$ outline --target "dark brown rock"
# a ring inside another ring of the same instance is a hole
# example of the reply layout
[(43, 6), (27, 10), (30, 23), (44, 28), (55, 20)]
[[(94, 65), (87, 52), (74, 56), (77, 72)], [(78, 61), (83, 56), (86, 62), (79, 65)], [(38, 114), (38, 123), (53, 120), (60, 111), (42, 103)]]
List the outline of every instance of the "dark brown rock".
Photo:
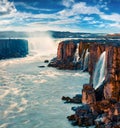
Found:
[(93, 89), (92, 85), (86, 84), (83, 85), (82, 96), (82, 103), (87, 104), (95, 103), (96, 101), (94, 87)]
[(120, 57), (117, 56), (120, 56), (120, 47), (108, 46), (106, 48), (107, 67), (107, 77), (106, 75), (107, 83), (105, 84), (104, 91), (104, 97), (107, 99), (115, 99), (116, 101), (120, 101)]
[(57, 58), (49, 63), (48, 66), (55, 67), (57, 67), (59, 69), (66, 69), (73, 70), (80, 69), (80, 65), (79, 62), (74, 63), (76, 62), (74, 62), (75, 54), (75, 53), (77, 49), (77, 44), (71, 41), (66, 42), (66, 41), (64, 42), (60, 42), (58, 46), (57, 54)]
[(81, 95), (77, 95), (72, 98), (63, 96), (62, 99), (63, 101), (64, 99), (65, 103), (81, 103), (82, 101), (81, 102), (82, 96)]
[(44, 63), (49, 63), (49, 60), (44, 60)]
[[(85, 55), (87, 50), (89, 53), (89, 59), (87, 72), (88, 71), (90, 75), (90, 80), (88, 84), (83, 85), (82, 96), (82, 104), (86, 104), (79, 107), (73, 109), (75, 112), (75, 114), (68, 117), (68, 119), (72, 121), (72, 124), (80, 126), (90, 126), (95, 124), (97, 128), (119, 128), (120, 126), (120, 45), (113, 45), (116, 43), (100, 43), (99, 41), (95, 41), (91, 43), (89, 43), (89, 39), (88, 41), (81, 41), (78, 46), (79, 60), (78, 62), (74, 62), (75, 54), (76, 54), (77, 44), (70, 41), (61, 42), (58, 47), (57, 58), (48, 65), (55, 67), (56, 67), (60, 69), (69, 69), (73, 70), (75, 69), (79, 69), (83, 70), (85, 59)], [(93, 78), (96, 66), (97, 63), (101, 55), (105, 50), (105, 78), (101, 85), (96, 89), (93, 88)], [(68, 97), (62, 97), (62, 100), (64, 100), (68, 103), (81, 103), (81, 99), (76, 96), (72, 98)], [(117, 44), (119, 43), (118, 41)]]
[(75, 52), (77, 47), (77, 45), (71, 41), (66, 43), (64, 42), (59, 43), (58, 49), (57, 52), (57, 59), (61, 61), (61, 60), (64, 61), (69, 61), (69, 62), (73, 61)]

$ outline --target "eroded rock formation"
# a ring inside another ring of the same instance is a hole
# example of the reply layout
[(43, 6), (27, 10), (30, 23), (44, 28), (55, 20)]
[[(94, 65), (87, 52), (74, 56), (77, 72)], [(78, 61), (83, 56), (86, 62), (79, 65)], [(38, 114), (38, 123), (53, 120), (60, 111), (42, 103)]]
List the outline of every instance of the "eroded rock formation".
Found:
[(74, 61), (75, 57), (75, 53), (77, 49), (77, 43), (75, 43), (71, 41), (67, 41), (65, 42), (60, 42), (58, 48), (57, 53), (57, 57), (53, 60), (55, 61), (51, 61), (48, 66), (56, 67), (60, 69), (69, 69), (73, 70), (74, 69), (78, 69), (80, 65), (79, 64), (79, 63)]
[(19, 39), (0, 39), (0, 59), (12, 58), (21, 57), (25, 57), (28, 53), (28, 41), (27, 40)]
[[(78, 103), (82, 101), (84, 105), (75, 109), (75, 114), (68, 117), (69, 120), (72, 120), (72, 123), (75, 124), (82, 126), (86, 126), (95, 125), (98, 127), (105, 127), (114, 128), (120, 126), (120, 42), (118, 41), (107, 41), (109, 40), (101, 41), (91, 41), (79, 40), (79, 46), (77, 47), (76, 43), (71, 42), (71, 41), (66, 43), (62, 42), (59, 45), (58, 49), (57, 58), (56, 60), (52, 62), (54, 67), (58, 67), (61, 69), (79, 69), (83, 70), (86, 55), (87, 51), (89, 53), (88, 66), (87, 70), (90, 75), (90, 80), (88, 84), (83, 85), (82, 96), (81, 100), (78, 98), (78, 99), (74, 97), (65, 99), (65, 96), (63, 100), (70, 102)], [(95, 78), (94, 75), (96, 68), (102, 68), (102, 70), (98, 70), (98, 76), (101, 79), (97, 78), (99, 83), (100, 82), (99, 86), (94, 85)], [(103, 59), (101, 56), (104, 52), (104, 57), (105, 61), (100, 61), (100, 65), (104, 62), (104, 65), (99, 67), (96, 66), (100, 59)], [(75, 63), (74, 60), (77, 49), (78, 49), (79, 61)], [(104, 70), (104, 72), (101, 71)]]
[(104, 95), (105, 99), (107, 99), (111, 98), (117, 100), (115, 101), (120, 101), (120, 47), (108, 46), (107, 48), (106, 46), (106, 50), (107, 56), (106, 54), (107, 69), (106, 81), (107, 81), (104, 87)]

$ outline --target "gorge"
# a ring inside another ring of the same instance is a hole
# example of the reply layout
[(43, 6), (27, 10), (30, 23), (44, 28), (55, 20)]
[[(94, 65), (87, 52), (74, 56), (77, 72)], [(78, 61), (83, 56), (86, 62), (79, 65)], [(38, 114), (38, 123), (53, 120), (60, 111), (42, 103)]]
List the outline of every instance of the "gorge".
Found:
[[(120, 53), (120, 47), (119, 40), (70, 40), (66, 41), (63, 41), (59, 43), (57, 54), (57, 57), (52, 60), (49, 64), (48, 66), (56, 67), (56, 68), (60, 69), (81, 70), (86, 71), (90, 74), (90, 78), (89, 83), (87, 83), (83, 85), (82, 96), (81, 100), (83, 104), (83, 105), (74, 109), (75, 113), (74, 115), (68, 116), (68, 120), (72, 121), (72, 124), (82, 126), (89, 126), (96, 125), (96, 127), (114, 128), (118, 128), (120, 125), (120, 57), (119, 59)], [(71, 101), (76, 100), (76, 98), (70, 99), (68, 96), (67, 98), (63, 97), (62, 99), (67, 101)], [(77, 59), (76, 58), (76, 53), (78, 54)], [(80, 101), (79, 97), (77, 100), (79, 100), (78, 102)]]

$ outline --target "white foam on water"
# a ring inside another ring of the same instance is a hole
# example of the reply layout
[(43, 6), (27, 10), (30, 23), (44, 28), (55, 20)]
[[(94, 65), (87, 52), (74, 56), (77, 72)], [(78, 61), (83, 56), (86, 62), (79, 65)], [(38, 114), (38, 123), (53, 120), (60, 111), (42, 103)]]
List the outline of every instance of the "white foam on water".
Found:
[(29, 51), (29, 55), (31, 56), (35, 55), (39, 55), (38, 54), (42, 56), (45, 55), (46, 56), (47, 55), (56, 54), (57, 52), (57, 44), (53, 38), (47, 33), (44, 33), (40, 35), (38, 36), (40, 37), (28, 38)]
[(12, 103), (9, 107), (9, 108), (7, 109), (12, 110), (17, 107), (18, 103), (14, 102), (16, 103)]
[(5, 123), (1, 125), (0, 124), (0, 128), (8, 128), (8, 125), (11, 123)]
[(21, 104), (22, 104), (26, 105), (28, 102), (29, 101), (24, 98), (21, 99)]
[(22, 112), (27, 108), (23, 107), (19, 107), (17, 112), (20, 113)]
[(2, 95), (0, 90), (0, 98), (1, 100), (5, 97), (10, 93), (10, 90), (4, 90), (3, 94)]
[(44, 79), (40, 80), (35, 80), (32, 82), (37, 83), (46, 83), (48, 81)]
[(19, 95), (20, 90), (17, 88), (11, 88), (12, 93), (15, 95)]
[(42, 76), (55, 77), (63, 75), (61, 72), (57, 72), (53, 71), (55, 72), (51, 71), (47, 70), (49, 71), (41, 71), (40, 73)]

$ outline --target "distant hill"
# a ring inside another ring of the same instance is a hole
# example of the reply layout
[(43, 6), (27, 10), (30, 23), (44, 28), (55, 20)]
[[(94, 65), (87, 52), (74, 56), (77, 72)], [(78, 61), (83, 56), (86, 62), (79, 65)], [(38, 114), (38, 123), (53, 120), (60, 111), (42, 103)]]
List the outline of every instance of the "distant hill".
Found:
[(54, 38), (120, 38), (120, 34), (114, 34), (110, 35), (112, 34), (100, 33), (93, 33), (77, 32), (61, 31), (43, 31), (29, 32), (25, 32), (9, 31), (0, 31), (0, 38), (23, 38), (34, 37), (38, 37), (47, 33), (48, 34), (49, 34)]
[(120, 33), (115, 33), (113, 34), (107, 34), (106, 36), (109, 38), (116, 39), (120, 39)]

